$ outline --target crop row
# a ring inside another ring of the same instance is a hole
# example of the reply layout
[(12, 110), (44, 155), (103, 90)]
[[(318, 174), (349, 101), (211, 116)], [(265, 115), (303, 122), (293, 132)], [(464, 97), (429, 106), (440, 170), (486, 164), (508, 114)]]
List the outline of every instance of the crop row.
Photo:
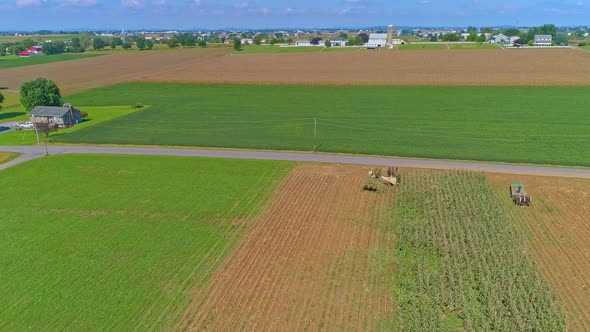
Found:
[(404, 182), (398, 198), (396, 251), (398, 259), (398, 271), (396, 288), (399, 304), (399, 325), (401, 330), (427, 330), (462, 329), (473, 331), (492, 330), (512, 331), (535, 330), (556, 331), (565, 330), (565, 316), (559, 303), (528, 254), (523, 240), (497, 202), (490, 186), (482, 174), (452, 171), (435, 173), (419, 171), (411, 171), (404, 175)]

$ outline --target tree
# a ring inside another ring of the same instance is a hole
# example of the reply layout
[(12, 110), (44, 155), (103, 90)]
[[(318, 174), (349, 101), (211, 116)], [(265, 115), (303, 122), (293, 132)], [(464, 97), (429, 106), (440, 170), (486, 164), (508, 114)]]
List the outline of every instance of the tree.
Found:
[(71, 40), (71, 46), (74, 47), (78, 48), (81, 47), (80, 41), (81, 42), (79, 37), (73, 37)]
[(309, 42), (313, 45), (319, 45), (319, 43), (322, 39), (319, 37), (315, 37)]
[(99, 50), (104, 49), (105, 45), (105, 41), (100, 37), (95, 37), (94, 39), (93, 37), (92, 43), (94, 50)]
[(505, 29), (504, 34), (507, 36), (518, 36), (520, 33), (521, 32), (517, 29), (515, 28)]
[(150, 39), (149, 39), (145, 41), (145, 49), (151, 50), (152, 49), (154, 45), (152, 40)]
[(476, 39), (476, 42), (481, 43), (485, 42), (486, 41), (486, 37), (485, 34), (481, 33)]
[(49, 42), (45, 43), (42, 45), (43, 53), (47, 54), (48, 55), (60, 54), (64, 52), (65, 50), (65, 42), (61, 41), (58, 41), (54, 42)]
[(339, 38), (344, 39), (344, 40), (348, 39), (348, 34), (344, 32), (340, 32), (339, 34)]
[(362, 42), (362, 44), (366, 44), (369, 40), (369, 36), (365, 33), (362, 33), (358, 34), (358, 36), (361, 40)]
[(233, 42), (233, 46), (234, 50), (239, 51), (241, 50), (241, 41), (238, 37), (234, 38)]
[(123, 42), (121, 38), (119, 37), (112, 37), (110, 45), (112, 49), (114, 49), (118, 46), (123, 44)]
[(460, 40), (460, 35), (456, 33), (447, 33), (442, 36), (442, 41), (451, 42), (455, 42)]
[(177, 47), (179, 46), (178, 39), (177, 41), (176, 37), (172, 37), (166, 41), (167, 45), (167, 46), (172, 49)]
[(330, 40), (326, 40), (325, 43), (325, 47), (329, 48), (333, 45), (332, 44)]
[(2, 104), (4, 100), (4, 95), (3, 97), (2, 93), (0, 93), (0, 111), (2, 110), (2, 106), (1, 104)]
[(35, 80), (26, 82), (21, 85), (20, 97), (20, 101), (27, 111), (31, 111), (35, 106), (62, 106), (62, 101), (60, 91), (55, 82), (42, 78), (38, 78)]
[(26, 38), (28, 39), (24, 39), (21, 43), (25, 49), (28, 49), (33, 46), (37, 44), (35, 41), (30, 38)]
[(122, 44), (122, 48), (126, 50), (128, 50), (132, 48), (132, 44), (128, 42), (126, 42)]
[(478, 36), (477, 35), (476, 33), (471, 33), (467, 36), (466, 41), (474, 42), (476, 41)]
[(472, 34), (476, 34), (477, 32), (477, 28), (476, 28), (472, 26), (468, 26), (466, 30), (467, 33)]
[(139, 50), (144, 50), (146, 45), (146, 39), (143, 37), (137, 37), (135, 41), (136, 45)]
[(255, 35), (253, 39), (253, 43), (256, 45), (260, 45), (262, 41), (263, 40), (262, 35)]
[(194, 47), (196, 44), (196, 40), (194, 36), (192, 34), (188, 33), (184, 33), (184, 34), (179, 35), (177, 39), (183, 47)]
[(207, 45), (207, 41), (206, 41), (203, 39), (201, 39), (200, 41), (199, 39), (198, 46), (202, 47), (206, 47)]

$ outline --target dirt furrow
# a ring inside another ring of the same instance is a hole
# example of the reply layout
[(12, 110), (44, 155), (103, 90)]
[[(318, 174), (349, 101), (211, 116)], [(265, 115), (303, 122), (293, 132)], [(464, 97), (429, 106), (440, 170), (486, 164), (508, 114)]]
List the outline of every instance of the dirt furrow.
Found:
[[(184, 317), (185, 323), (178, 325), (191, 330), (303, 330), (360, 329), (380, 315), (370, 311), (377, 310), (373, 304), (376, 285), (371, 276), (371, 250), (378, 250), (383, 235), (378, 234), (376, 227), (392, 222), (389, 215), (379, 212), (395, 201), (383, 197), (394, 197), (394, 189), (382, 195), (360, 191), (368, 169), (355, 166), (305, 164), (298, 166), (284, 183), (265, 212), (261, 214), (256, 225), (226, 260), (219, 272), (215, 274), (209, 293), (194, 298), (193, 311), (188, 310)], [(394, 314), (394, 308), (387, 308), (387, 312)], [(392, 290), (387, 295), (379, 294), (384, 297), (394, 295)], [(383, 306), (394, 302), (386, 299)]]

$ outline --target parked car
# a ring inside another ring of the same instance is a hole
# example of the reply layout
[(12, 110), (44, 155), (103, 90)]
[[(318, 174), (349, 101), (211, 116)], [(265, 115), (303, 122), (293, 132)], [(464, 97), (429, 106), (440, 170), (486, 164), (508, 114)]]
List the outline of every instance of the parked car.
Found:
[(24, 123), (19, 123), (18, 126), (19, 128), (24, 129), (30, 129), (34, 127), (32, 122), (22, 122)]

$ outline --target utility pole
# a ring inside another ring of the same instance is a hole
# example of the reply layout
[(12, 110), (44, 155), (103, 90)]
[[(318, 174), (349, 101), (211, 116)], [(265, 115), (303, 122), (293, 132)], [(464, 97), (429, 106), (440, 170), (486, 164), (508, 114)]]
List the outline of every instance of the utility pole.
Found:
[(32, 119), (34, 128), (36, 136), (37, 142), (38, 145), (40, 142), (38, 133), (35, 119), (35, 117), (33, 114)]
[(314, 147), (313, 151), (316, 152), (317, 146), (317, 117), (314, 117)]

